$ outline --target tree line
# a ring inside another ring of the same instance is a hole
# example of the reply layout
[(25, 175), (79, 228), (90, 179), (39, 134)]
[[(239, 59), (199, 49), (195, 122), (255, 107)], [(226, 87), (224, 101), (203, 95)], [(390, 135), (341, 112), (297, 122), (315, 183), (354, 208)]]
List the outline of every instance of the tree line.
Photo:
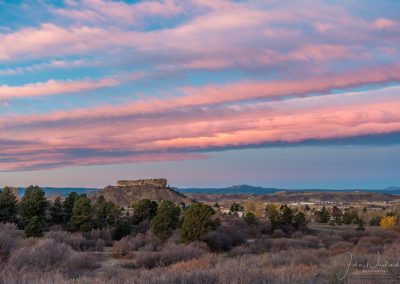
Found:
[(113, 232), (113, 238), (118, 240), (134, 231), (139, 232), (151, 229), (156, 236), (163, 241), (167, 239), (176, 228), (180, 227), (182, 242), (188, 242), (199, 240), (213, 224), (211, 217), (215, 212), (210, 206), (200, 203), (194, 203), (186, 208), (185, 204), (176, 204), (165, 199), (159, 203), (146, 199), (131, 203), (131, 213), (111, 201), (106, 201), (104, 196), (99, 196), (93, 203), (86, 194), (70, 193), (63, 201), (59, 196), (52, 201), (46, 199), (44, 190), (37, 186), (29, 186), (25, 191), (20, 201), (10, 187), (6, 187), (0, 191), (0, 222), (16, 223), (19, 229), (25, 230), (25, 237), (39, 237), (52, 226), (58, 225), (71, 232), (88, 232), (93, 229), (110, 228)]

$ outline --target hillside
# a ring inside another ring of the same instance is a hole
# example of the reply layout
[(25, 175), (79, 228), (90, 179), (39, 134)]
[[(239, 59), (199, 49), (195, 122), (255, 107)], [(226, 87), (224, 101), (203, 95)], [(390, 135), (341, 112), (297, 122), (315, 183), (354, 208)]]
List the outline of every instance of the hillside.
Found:
[(190, 197), (202, 202), (218, 202), (230, 200), (244, 200), (249, 199), (267, 202), (316, 202), (314, 201), (328, 202), (332, 201), (345, 203), (354, 202), (387, 202), (396, 201), (400, 199), (399, 195), (393, 194), (366, 192), (351, 192), (347, 191), (343, 192), (317, 192), (292, 191), (288, 192), (278, 192), (271, 194), (194, 194), (188, 194)]
[(147, 180), (118, 181), (116, 186), (110, 185), (90, 195), (92, 199), (96, 199), (98, 196), (103, 195), (107, 201), (111, 201), (121, 206), (127, 207), (133, 201), (137, 201), (143, 199), (148, 199), (157, 201), (168, 200), (175, 202), (183, 202), (187, 204), (193, 201), (185, 195), (174, 190), (168, 187), (165, 179), (151, 179)]

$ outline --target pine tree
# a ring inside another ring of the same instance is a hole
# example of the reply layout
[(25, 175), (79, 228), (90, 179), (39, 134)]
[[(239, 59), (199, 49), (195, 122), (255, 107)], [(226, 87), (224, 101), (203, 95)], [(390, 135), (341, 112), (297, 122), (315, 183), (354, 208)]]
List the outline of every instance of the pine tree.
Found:
[(0, 222), (15, 222), (16, 220), (17, 208), (17, 199), (15, 195), (9, 187), (5, 187), (2, 192), (1, 190), (0, 193)]
[(170, 201), (166, 200), (161, 202), (159, 207), (158, 207), (156, 216), (152, 220), (151, 224), (151, 228), (155, 236), (164, 241), (171, 235), (171, 231), (177, 227), (179, 220), (180, 212), (181, 212), (180, 208)]
[(30, 220), (28, 224), (25, 229), (25, 236), (26, 238), (33, 237), (39, 237), (43, 236), (43, 228), (44, 226), (42, 218), (39, 216), (33, 216)]
[(67, 225), (68, 225), (71, 219), (72, 213), (73, 208), (76, 200), (78, 199), (79, 195), (75, 192), (71, 192), (68, 196), (64, 201), (63, 203), (64, 219), (64, 224)]
[(134, 209), (134, 216), (133, 214), (134, 223), (138, 224), (143, 221), (147, 220), (151, 221), (156, 214), (158, 205), (157, 202), (149, 200), (150, 199), (144, 199), (142, 200), (141, 200), (137, 203), (132, 206)]
[(75, 201), (74, 206), (72, 211), (72, 215), (70, 223), (70, 229), (73, 231), (79, 231), (84, 232), (89, 231), (94, 227), (93, 214), (92, 205), (91, 207), (90, 200), (85, 196), (81, 196)]
[(50, 218), (49, 223), (53, 225), (56, 224), (62, 224), (64, 220), (64, 212), (60, 197), (57, 197), (54, 201), (54, 202), (50, 204), (49, 211)]
[(29, 186), (26, 190), (24, 195), (20, 203), (21, 215), (25, 224), (30, 222), (30, 221), (35, 215), (42, 220), (44, 220), (45, 212), (48, 207), (48, 203), (45, 197), (45, 194), (43, 190), (37, 186)]
[(121, 214), (121, 211), (119, 207), (114, 203), (110, 201), (108, 203), (105, 199), (103, 195), (99, 196), (101, 197), (98, 197), (94, 206), (95, 218), (96, 225), (101, 228), (105, 227), (108, 225), (113, 225), (117, 220)]
[(304, 227), (308, 223), (306, 219), (305, 214), (302, 212), (297, 212), (294, 217), (293, 220), (293, 226), (296, 230), (297, 229)]
[(211, 220), (211, 216), (216, 213), (210, 206), (200, 203), (196, 203), (191, 205), (186, 209), (182, 226), (181, 231), (181, 237), (182, 241), (187, 243), (192, 242), (197, 240), (201, 240), (208, 231), (212, 223)]
[(293, 211), (285, 204), (286, 205), (282, 205), (280, 209), (282, 213), (281, 214), (281, 222), (280, 222), (282, 226), (286, 225), (290, 225), (292, 224), (293, 216)]
[(327, 223), (329, 221), (330, 217), (329, 213), (325, 206), (323, 206), (322, 209), (316, 212), (316, 215), (319, 223)]

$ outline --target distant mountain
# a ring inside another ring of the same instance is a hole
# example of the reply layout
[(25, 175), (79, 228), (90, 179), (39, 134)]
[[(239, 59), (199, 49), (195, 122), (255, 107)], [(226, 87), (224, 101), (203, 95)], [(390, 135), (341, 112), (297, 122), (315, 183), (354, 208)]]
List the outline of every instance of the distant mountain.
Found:
[(272, 188), (266, 188), (258, 186), (254, 186), (243, 184), (245, 185), (235, 185), (230, 187), (220, 188), (176, 188), (177, 191), (184, 193), (189, 193), (210, 194), (270, 194), (282, 191), (282, 189)]
[(236, 185), (228, 187), (222, 188), (175, 188), (177, 191), (188, 194), (254, 194), (258, 195), (267, 194), (273, 194), (279, 192), (343, 192), (363, 192), (370, 193), (393, 194), (400, 194), (400, 187), (394, 187), (394, 186), (383, 189), (296, 189), (298, 190), (292, 189), (268, 188), (257, 186), (245, 185)]
[[(47, 197), (48, 196), (58, 196), (65, 197), (69, 195), (70, 193), (75, 192), (79, 194), (89, 194), (98, 190), (97, 188), (84, 188), (64, 187), (41, 187), (44, 191)], [(18, 192), (19, 197), (20, 196), (24, 195), (25, 189), (26, 188), (20, 187), (17, 192)]]
[(400, 187), (392, 186), (388, 187), (384, 190), (391, 191), (400, 191)]
[[(209, 187), (211, 188), (173, 188), (175, 191), (186, 194), (256, 194), (260, 195), (265, 194), (272, 194), (283, 191), (288, 192), (362, 192), (371, 193), (394, 194), (400, 194), (400, 187), (396, 186), (392, 186), (382, 189), (303, 189), (295, 190), (291, 189), (273, 188), (269, 188), (258, 186), (254, 186), (244, 184), (240, 185), (234, 185), (229, 187), (219, 188)], [(67, 196), (70, 192), (84, 193), (89, 194), (100, 190), (97, 188), (87, 188), (59, 187), (61, 188), (53, 187), (42, 187), (45, 192), (47, 196), (54, 196), (58, 195), (63, 197)], [(25, 188), (20, 187), (18, 190), (18, 195), (21, 196), (24, 194)]]

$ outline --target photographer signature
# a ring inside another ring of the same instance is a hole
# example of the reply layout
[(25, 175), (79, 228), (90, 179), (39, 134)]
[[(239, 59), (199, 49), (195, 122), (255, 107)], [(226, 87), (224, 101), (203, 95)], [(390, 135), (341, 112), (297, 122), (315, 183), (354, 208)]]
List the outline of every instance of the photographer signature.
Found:
[(345, 264), (345, 270), (338, 273), (338, 280), (343, 280), (348, 275), (351, 268), (356, 268), (365, 272), (370, 271), (374, 271), (387, 272), (387, 268), (400, 268), (400, 263), (398, 260), (397, 262), (383, 261), (382, 263), (381, 258), (379, 251), (375, 262), (371, 264), (370, 262), (363, 263), (359, 263), (357, 260), (353, 260), (353, 256), (351, 252), (346, 252), (336, 257), (334, 264), (336, 265), (341, 264), (341, 265)]

